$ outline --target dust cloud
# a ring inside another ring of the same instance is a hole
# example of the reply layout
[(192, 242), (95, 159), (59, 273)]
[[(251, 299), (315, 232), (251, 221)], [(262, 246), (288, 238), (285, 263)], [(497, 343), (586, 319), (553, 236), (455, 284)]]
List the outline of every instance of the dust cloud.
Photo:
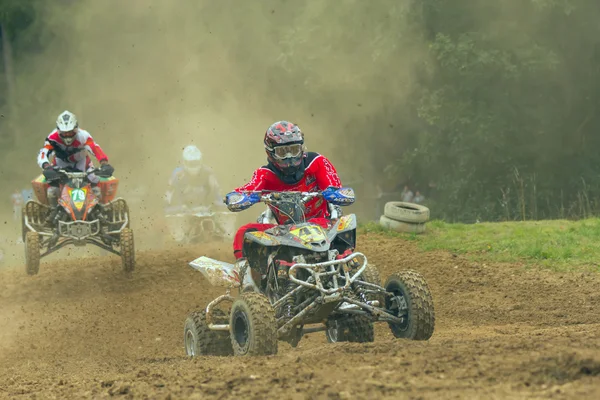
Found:
[[(135, 213), (148, 216), (161, 210), (166, 181), (180, 159), (182, 148), (191, 143), (200, 146), (207, 163), (215, 170), (224, 192), (247, 181), (254, 169), (266, 161), (261, 139), (266, 128), (273, 122), (284, 118), (295, 122), (304, 130), (309, 150), (318, 151), (332, 159), (345, 183), (372, 182), (375, 175), (381, 177), (381, 158), (374, 146), (384, 144), (390, 134), (389, 123), (377, 119), (392, 97), (397, 105), (410, 90), (412, 72), (426, 52), (412, 26), (396, 27), (411, 1), (387, 1), (375, 9), (358, 0), (341, 2), (311, 0), (303, 2), (275, 1), (247, 2), (240, 0), (208, 1), (121, 0), (86, 0), (43, 4), (44, 50), (20, 62), (17, 78), (19, 113), (11, 118), (11, 125), (19, 129), (17, 144), (4, 158), (3, 187), (24, 187), (39, 173), (34, 158), (59, 113), (67, 108), (78, 116), (81, 128), (89, 130), (108, 155), (120, 182), (123, 197), (142, 186), (148, 194)], [(254, 209), (240, 218), (241, 223), (255, 218)]]

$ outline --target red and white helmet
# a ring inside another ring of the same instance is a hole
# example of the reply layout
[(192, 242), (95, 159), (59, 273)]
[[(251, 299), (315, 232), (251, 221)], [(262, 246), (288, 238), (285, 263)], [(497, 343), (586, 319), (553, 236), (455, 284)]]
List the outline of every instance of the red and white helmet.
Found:
[(76, 116), (72, 113), (68, 111), (65, 111), (58, 116), (56, 123), (59, 135), (63, 141), (67, 146), (72, 144), (78, 132), (78, 122)]
[(264, 139), (264, 144), (269, 162), (286, 176), (294, 175), (300, 168), (302, 164), (305, 149), (304, 144), (304, 135), (298, 126), (288, 121), (279, 121), (274, 123), (267, 129)]

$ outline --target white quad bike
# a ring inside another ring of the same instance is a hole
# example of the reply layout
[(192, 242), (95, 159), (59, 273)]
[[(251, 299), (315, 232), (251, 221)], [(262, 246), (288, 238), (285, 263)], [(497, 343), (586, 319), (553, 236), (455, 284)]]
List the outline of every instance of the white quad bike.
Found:
[[(189, 264), (201, 273), (212, 285), (226, 288), (226, 293), (216, 298), (203, 309), (190, 313), (184, 327), (185, 350), (188, 356), (213, 355), (259, 356), (278, 353), (278, 340), (286, 341), (295, 347), (305, 333), (325, 331), (329, 342), (372, 342), (374, 338), (373, 322), (387, 322), (395, 337), (416, 340), (427, 340), (433, 335), (435, 318), (431, 293), (423, 277), (415, 271), (406, 270), (391, 275), (382, 287), (377, 269), (368, 263), (365, 255), (355, 251), (356, 217), (352, 214), (345, 216), (333, 215), (327, 229), (305, 220), (304, 203), (322, 193), (290, 192), (261, 193), (261, 201), (289, 215), (293, 223), (276, 226), (264, 232), (246, 232), (244, 250), (247, 261), (234, 265), (202, 256)], [(341, 188), (339, 193), (354, 198), (352, 189)], [(216, 307), (221, 304), (231, 304), (224, 310)]]
[(207, 206), (190, 207), (184, 206), (175, 213), (170, 213), (166, 215), (167, 224), (170, 236), (175, 242), (183, 244), (190, 244), (201, 243), (212, 240), (230, 240), (234, 234), (236, 214), (226, 211), (215, 211), (213, 207)]

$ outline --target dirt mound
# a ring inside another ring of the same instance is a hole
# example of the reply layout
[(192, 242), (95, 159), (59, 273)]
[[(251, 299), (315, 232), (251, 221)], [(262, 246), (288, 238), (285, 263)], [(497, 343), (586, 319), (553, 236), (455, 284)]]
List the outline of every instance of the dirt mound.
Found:
[(359, 248), (379, 267), (383, 278), (399, 269), (414, 269), (425, 275), (433, 293), (436, 310), (436, 332), (429, 342), (412, 342), (393, 339), (386, 324), (377, 325), (375, 342), (366, 344), (327, 344), (323, 333), (306, 336), (295, 349), (281, 342), (279, 355), (251, 359), (204, 357), (191, 360), (183, 356), (183, 323), (188, 312), (202, 307), (222, 290), (207, 286), (201, 275), (187, 266), (187, 262), (202, 254), (231, 261), (231, 250), (229, 244), (139, 252), (137, 270), (130, 279), (121, 273), (119, 258), (111, 256), (43, 263), (39, 276), (28, 277), (19, 269), (0, 272), (0, 397), (106, 398), (116, 396), (128, 398), (225, 398), (243, 396), (247, 398), (511, 398), (590, 398), (600, 395), (598, 369), (600, 342), (600, 311), (595, 307), (600, 280), (596, 275), (557, 273), (523, 268), (519, 265), (474, 263), (444, 252), (420, 253), (412, 242), (369, 235), (360, 238)]
[(561, 354), (557, 356), (542, 357), (532, 362), (523, 364), (520, 369), (523, 371), (524, 375), (529, 375), (532, 381), (539, 384), (551, 383), (562, 384), (584, 378), (589, 377), (596, 377), (600, 375), (600, 357), (590, 358), (574, 353), (572, 354)]

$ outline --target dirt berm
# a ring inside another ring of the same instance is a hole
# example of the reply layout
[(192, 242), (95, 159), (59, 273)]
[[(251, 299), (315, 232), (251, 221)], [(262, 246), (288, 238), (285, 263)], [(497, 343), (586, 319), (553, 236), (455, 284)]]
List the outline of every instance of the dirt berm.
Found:
[(249, 359), (203, 357), (191, 360), (184, 355), (182, 328), (187, 312), (203, 306), (220, 291), (207, 286), (201, 275), (187, 266), (187, 262), (200, 255), (230, 259), (229, 245), (138, 253), (138, 268), (131, 278), (123, 277), (117, 257), (100, 257), (43, 264), (40, 275), (27, 278), (21, 268), (0, 271), (0, 398), (132, 398), (261, 399), (265, 398), (318, 399), (441, 399), (600, 398), (600, 280), (596, 274), (541, 271), (516, 265), (474, 263), (444, 252), (420, 253), (411, 242), (372, 235), (361, 237), (360, 247), (379, 267), (384, 278), (399, 268), (412, 268), (422, 273), (430, 284), (435, 301), (437, 325), (433, 338), (427, 342), (394, 341), (386, 325), (378, 325), (374, 344), (328, 344), (322, 332), (304, 338), (296, 350), (281, 342), (279, 355)]

